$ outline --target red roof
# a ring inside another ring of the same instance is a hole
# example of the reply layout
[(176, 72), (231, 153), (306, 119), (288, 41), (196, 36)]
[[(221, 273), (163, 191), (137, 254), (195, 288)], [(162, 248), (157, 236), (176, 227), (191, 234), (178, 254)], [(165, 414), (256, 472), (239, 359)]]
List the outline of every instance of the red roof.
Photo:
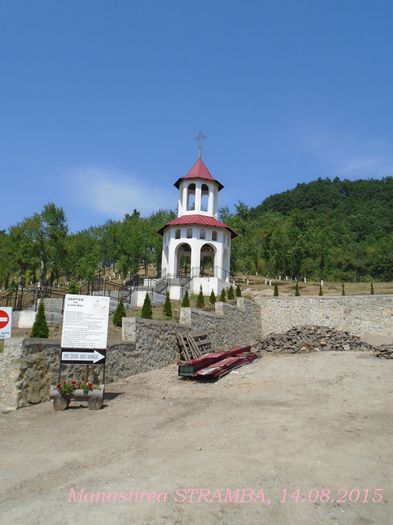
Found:
[(213, 178), (205, 164), (202, 159), (198, 159), (186, 176), (178, 179), (174, 185), (178, 188), (182, 180), (189, 179), (202, 179), (214, 182), (218, 185), (219, 192), (224, 186), (220, 182)]
[(173, 220), (169, 222), (158, 231), (159, 234), (163, 235), (165, 228), (170, 226), (183, 225), (198, 225), (214, 227), (219, 228), (226, 228), (231, 234), (232, 239), (237, 236), (237, 233), (228, 226), (213, 217), (203, 215), (193, 214), (191, 215), (184, 215)]

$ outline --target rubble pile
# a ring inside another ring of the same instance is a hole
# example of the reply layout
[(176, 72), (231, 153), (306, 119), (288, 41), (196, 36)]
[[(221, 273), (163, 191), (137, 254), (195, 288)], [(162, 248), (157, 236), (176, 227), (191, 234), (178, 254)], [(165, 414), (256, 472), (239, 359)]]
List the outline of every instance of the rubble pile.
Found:
[[(332, 328), (320, 326), (306, 326), (302, 327), (295, 327), (282, 334), (272, 334), (258, 341), (255, 346), (260, 351), (287, 353), (304, 353), (320, 351), (376, 351), (375, 347), (363, 342), (360, 338), (345, 331), (340, 331)], [(393, 354), (393, 346), (389, 349)], [(386, 357), (385, 355), (379, 357)]]
[(378, 346), (375, 350), (376, 354), (376, 357), (388, 359), (393, 359), (393, 345), (386, 344)]

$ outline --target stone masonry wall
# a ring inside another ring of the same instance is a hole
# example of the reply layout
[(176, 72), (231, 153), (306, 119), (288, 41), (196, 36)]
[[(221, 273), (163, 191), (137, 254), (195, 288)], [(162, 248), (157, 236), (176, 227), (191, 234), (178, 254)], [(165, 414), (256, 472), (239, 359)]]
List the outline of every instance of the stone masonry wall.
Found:
[(354, 335), (361, 336), (368, 335), (393, 336), (393, 296), (383, 295), (366, 295), (368, 296), (308, 297), (263, 297), (256, 299), (261, 309), (262, 336), (272, 333), (283, 333), (295, 326), (316, 325), (326, 326), (341, 330), (345, 330)]
[(235, 306), (220, 302), (216, 303), (215, 308), (215, 313), (207, 312), (200, 310), (188, 308), (182, 308), (180, 320), (183, 324), (191, 326), (194, 332), (208, 333), (210, 339), (215, 350), (222, 349), (227, 349), (232, 346), (246, 344), (254, 344), (261, 334), (261, 330), (260, 307), (253, 302), (239, 297)]

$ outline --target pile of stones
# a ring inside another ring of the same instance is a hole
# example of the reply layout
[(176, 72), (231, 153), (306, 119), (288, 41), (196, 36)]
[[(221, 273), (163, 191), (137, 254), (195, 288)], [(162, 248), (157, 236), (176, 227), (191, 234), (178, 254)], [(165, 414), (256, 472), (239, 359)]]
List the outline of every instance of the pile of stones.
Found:
[[(332, 328), (320, 326), (305, 326), (292, 328), (283, 334), (272, 334), (256, 343), (257, 350), (278, 353), (304, 353), (320, 351), (376, 351), (374, 347), (364, 342), (358, 337), (351, 334), (349, 332), (336, 330)], [(393, 349), (391, 346), (391, 351), (393, 354)]]
[(379, 346), (375, 349), (376, 355), (376, 357), (388, 359), (393, 359), (393, 345), (384, 344), (384, 345)]

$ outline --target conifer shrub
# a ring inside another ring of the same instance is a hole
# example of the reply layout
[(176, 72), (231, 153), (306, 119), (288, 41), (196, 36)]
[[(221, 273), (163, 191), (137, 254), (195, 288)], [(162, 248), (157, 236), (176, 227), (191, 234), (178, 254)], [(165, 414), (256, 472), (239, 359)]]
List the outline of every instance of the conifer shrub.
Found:
[(233, 286), (231, 285), (228, 290), (228, 300), (234, 300), (235, 297), (234, 292)]
[(216, 296), (214, 292), (214, 290), (212, 290), (210, 295), (209, 298), (209, 303), (213, 306), (215, 305), (216, 301)]
[(239, 285), (237, 285), (236, 288), (236, 297), (241, 297), (242, 294), (241, 289)]
[(273, 292), (274, 297), (278, 297), (279, 295), (278, 285), (276, 282), (274, 285), (274, 294)]
[(342, 291), (341, 295), (344, 296), (346, 295), (345, 290), (345, 286), (343, 282), (342, 284)]
[(187, 289), (186, 291), (183, 298), (181, 305), (183, 307), (190, 307), (190, 301), (188, 291)]
[(146, 293), (145, 298), (142, 309), (141, 316), (143, 318), (148, 319), (152, 319), (153, 312), (152, 309), (152, 305), (150, 297), (148, 293)]
[(200, 291), (197, 298), (196, 306), (199, 308), (203, 308), (205, 305), (204, 294), (203, 296), (202, 286), (200, 286)]
[(373, 295), (375, 294), (374, 289), (373, 282), (371, 282), (370, 285), (370, 294)]
[(220, 296), (220, 301), (222, 302), (226, 302), (226, 292), (225, 288), (223, 288)]
[(300, 296), (299, 286), (298, 282), (296, 282), (295, 289), (295, 296)]
[(45, 301), (41, 300), (38, 308), (34, 323), (32, 329), (30, 337), (33, 338), (49, 338), (49, 328), (46, 319), (44, 302)]
[(166, 297), (163, 309), (165, 316), (169, 318), (172, 318), (173, 314), (172, 311), (172, 307), (170, 299), (169, 292), (167, 292), (166, 295)]
[(321, 284), (320, 283), (319, 292), (319, 296), (323, 296), (323, 289)]
[(123, 301), (121, 298), (114, 313), (113, 318), (113, 324), (116, 326), (121, 327), (122, 325), (122, 317), (126, 317), (126, 313)]

